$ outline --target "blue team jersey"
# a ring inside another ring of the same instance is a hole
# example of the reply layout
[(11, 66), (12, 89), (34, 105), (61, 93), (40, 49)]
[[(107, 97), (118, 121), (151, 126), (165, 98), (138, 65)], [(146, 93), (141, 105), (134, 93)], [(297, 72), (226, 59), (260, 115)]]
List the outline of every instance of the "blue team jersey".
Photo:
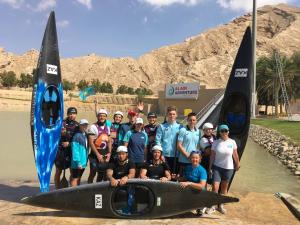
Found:
[(206, 181), (207, 179), (207, 173), (205, 169), (200, 165), (199, 165), (195, 168), (192, 167), (192, 165), (189, 165), (185, 167), (184, 172), (184, 176), (187, 180), (188, 181), (196, 183), (199, 183), (201, 180)]
[(180, 124), (176, 122), (172, 123), (166, 123), (160, 124), (157, 130), (156, 134), (156, 138), (155, 143), (158, 145), (162, 146), (163, 150), (163, 155), (167, 157), (175, 157), (175, 153), (177, 149), (177, 139), (179, 131), (183, 126)]
[[(187, 127), (184, 127), (180, 129), (178, 137), (178, 141), (181, 142), (182, 142), (182, 146), (183, 146), (187, 153), (192, 153), (190, 152), (195, 151), (199, 148), (198, 147), (200, 140), (200, 131), (197, 129), (191, 130)], [(179, 156), (179, 162), (184, 163), (190, 163), (190, 160), (180, 153)]]
[(133, 130), (129, 130), (125, 135), (124, 139), (123, 140), (124, 143), (128, 143), (128, 156), (130, 161), (134, 163), (143, 163), (145, 158), (144, 151), (148, 144), (148, 136), (144, 131), (138, 132), (137, 132)]

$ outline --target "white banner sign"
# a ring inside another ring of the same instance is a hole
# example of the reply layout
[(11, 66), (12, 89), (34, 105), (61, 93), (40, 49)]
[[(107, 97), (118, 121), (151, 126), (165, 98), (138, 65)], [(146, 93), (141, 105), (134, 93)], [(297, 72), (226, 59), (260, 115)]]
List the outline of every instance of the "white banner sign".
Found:
[(166, 92), (166, 99), (197, 99), (199, 94), (199, 84), (197, 83), (181, 83), (179, 84), (167, 84), (165, 94)]

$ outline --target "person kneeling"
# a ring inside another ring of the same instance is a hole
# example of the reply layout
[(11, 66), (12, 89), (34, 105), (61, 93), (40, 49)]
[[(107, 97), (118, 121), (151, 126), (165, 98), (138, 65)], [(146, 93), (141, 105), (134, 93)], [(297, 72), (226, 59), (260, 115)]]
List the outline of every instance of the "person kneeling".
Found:
[(152, 153), (152, 159), (149, 163), (145, 163), (141, 170), (140, 174), (140, 178), (145, 179), (155, 179), (160, 180), (163, 182), (170, 181), (171, 179), (170, 169), (167, 163), (161, 160), (162, 152), (163, 151), (161, 146), (157, 145), (156, 145), (151, 149)]
[(131, 179), (135, 177), (135, 164), (129, 161), (128, 158), (128, 152), (127, 147), (123, 146), (119, 146), (117, 149), (117, 158), (114, 163), (110, 163), (108, 168), (106, 172), (107, 173), (107, 177), (110, 182), (112, 187), (113, 185), (115, 188), (118, 184), (123, 185), (127, 184), (128, 179)]
[[(198, 151), (191, 151), (189, 159), (190, 157), (191, 164), (186, 166), (183, 174), (185, 176), (181, 178), (181, 180), (180, 184), (182, 188), (190, 187), (197, 190), (204, 190), (206, 186), (207, 177), (207, 173), (206, 171), (200, 164), (202, 157), (200, 152)], [(201, 215), (205, 213), (206, 208), (196, 209), (197, 214)]]
[(179, 180), (181, 180), (180, 184), (182, 188), (191, 187), (198, 190), (202, 190), (205, 189), (207, 178), (207, 174), (205, 169), (200, 165), (201, 159), (201, 155), (199, 151), (193, 151), (190, 153), (190, 157), (191, 165), (187, 165), (184, 170), (184, 176)]
[(71, 186), (75, 186), (80, 185), (80, 181), (83, 173), (87, 165), (88, 151), (88, 147), (87, 142), (88, 144), (87, 138), (87, 134), (86, 134), (89, 122), (85, 119), (81, 119), (79, 125), (79, 132), (76, 133), (73, 138), (71, 144), (72, 155), (71, 162)]

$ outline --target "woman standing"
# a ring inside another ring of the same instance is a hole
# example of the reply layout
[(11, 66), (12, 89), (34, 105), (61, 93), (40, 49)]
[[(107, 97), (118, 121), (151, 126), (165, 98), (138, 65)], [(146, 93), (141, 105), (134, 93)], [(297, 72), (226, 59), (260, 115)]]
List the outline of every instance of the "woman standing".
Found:
[(86, 131), (87, 133), (88, 124), (89, 124), (87, 120), (85, 119), (81, 119), (79, 125), (79, 130), (80, 131), (75, 134), (71, 143), (72, 156), (71, 159), (71, 169), (72, 173), (71, 174), (71, 186), (75, 186), (80, 185), (80, 181), (83, 173), (87, 165), (88, 155), (88, 141)]
[(128, 149), (128, 154), (129, 160), (135, 164), (137, 172), (135, 176), (139, 176), (139, 171), (143, 166), (147, 159), (147, 155), (148, 135), (144, 132), (143, 125), (143, 119), (141, 118), (137, 118), (135, 123), (132, 129), (127, 132), (123, 140), (124, 144)]
[[(214, 141), (212, 145), (211, 152), (209, 168), (210, 176), (212, 173), (213, 191), (217, 193), (220, 186), (220, 193), (226, 196), (227, 192), (229, 183), (233, 175), (234, 171), (238, 171), (240, 167), (239, 157), (238, 156), (236, 143), (233, 139), (229, 138), (229, 127), (224, 124), (219, 126), (220, 137), (218, 140)], [(223, 203), (218, 208), (219, 211), (224, 214), (226, 213)], [(214, 210), (213, 206), (210, 210)]]

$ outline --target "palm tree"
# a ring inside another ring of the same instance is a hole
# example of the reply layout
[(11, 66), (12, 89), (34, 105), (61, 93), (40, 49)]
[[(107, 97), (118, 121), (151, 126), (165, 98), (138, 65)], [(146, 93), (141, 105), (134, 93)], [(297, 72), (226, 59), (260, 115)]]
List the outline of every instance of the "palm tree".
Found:
[[(270, 58), (266, 57), (262, 57), (258, 60), (257, 65), (257, 87), (258, 97), (260, 97), (259, 102), (265, 103), (267, 108), (273, 98), (273, 104), (271, 104), (275, 106), (275, 115), (277, 118), (279, 114), (278, 109), (279, 102), (282, 106), (283, 103), (282, 100), (280, 101), (279, 96), (281, 96), (281, 88), (277, 70), (276, 59), (276, 50), (274, 50)], [(287, 93), (290, 99), (295, 97), (294, 89), (293, 84), (294, 86), (294, 79), (296, 68), (293, 62), (284, 55), (278, 53), (280, 61), (282, 65), (282, 71), (284, 76), (285, 84), (286, 82)], [(294, 59), (298, 60), (298, 56)]]

